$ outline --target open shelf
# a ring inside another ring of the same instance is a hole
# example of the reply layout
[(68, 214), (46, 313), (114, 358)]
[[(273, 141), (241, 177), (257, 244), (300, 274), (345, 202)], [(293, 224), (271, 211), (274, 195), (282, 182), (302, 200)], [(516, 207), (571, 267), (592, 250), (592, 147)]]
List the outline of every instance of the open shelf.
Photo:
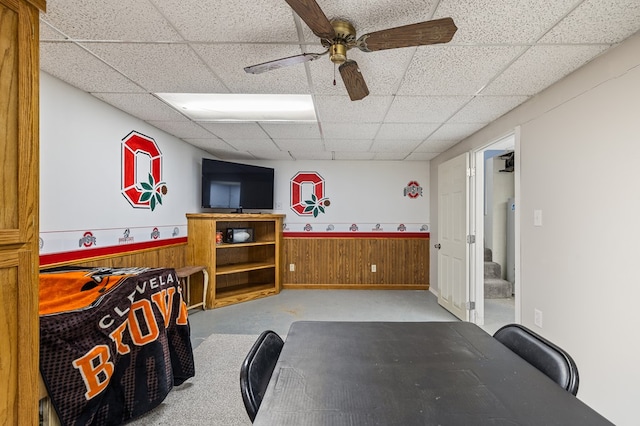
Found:
[[(187, 214), (188, 224), (188, 259), (190, 263), (206, 265), (211, 281), (207, 293), (207, 307), (218, 307), (279, 293), (281, 285), (281, 268), (280, 268), (283, 215), (261, 214), (206, 214)], [(229, 228), (252, 228), (254, 241), (241, 243), (216, 243), (216, 232), (224, 233)]]
[(265, 284), (241, 285), (220, 289), (217, 294), (218, 299), (226, 297), (235, 297), (249, 293), (255, 291), (261, 292), (267, 290), (272, 290), (274, 287), (274, 283), (269, 283)]
[(216, 244), (216, 248), (219, 249), (230, 249), (242, 247), (262, 246), (267, 245), (276, 245), (276, 241), (258, 241), (260, 242), (238, 243), (224, 243)]
[(272, 295), (277, 294), (275, 287), (275, 283), (268, 283), (266, 284), (258, 284), (235, 286), (222, 289), (217, 292), (215, 302), (213, 308), (225, 306)]
[(220, 266), (216, 267), (216, 275), (235, 274), (233, 273), (245, 272), (262, 269), (275, 268), (275, 264), (272, 262), (252, 262), (250, 263), (246, 263), (232, 264)]

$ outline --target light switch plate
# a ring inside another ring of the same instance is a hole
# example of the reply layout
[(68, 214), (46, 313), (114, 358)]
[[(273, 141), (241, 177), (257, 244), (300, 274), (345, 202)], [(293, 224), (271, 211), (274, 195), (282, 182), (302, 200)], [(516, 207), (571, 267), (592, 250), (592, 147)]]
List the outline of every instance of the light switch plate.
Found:
[(534, 210), (534, 226), (541, 227), (542, 225), (542, 210)]

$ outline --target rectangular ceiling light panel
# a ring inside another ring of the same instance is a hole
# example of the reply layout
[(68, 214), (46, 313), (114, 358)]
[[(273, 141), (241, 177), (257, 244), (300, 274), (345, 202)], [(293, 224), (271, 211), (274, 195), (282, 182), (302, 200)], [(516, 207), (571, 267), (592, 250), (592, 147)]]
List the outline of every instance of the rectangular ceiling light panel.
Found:
[(196, 121), (224, 121), (228, 122), (257, 121), (317, 121), (311, 95), (255, 94), (213, 94), (157, 93), (156, 95), (172, 106), (183, 114)]

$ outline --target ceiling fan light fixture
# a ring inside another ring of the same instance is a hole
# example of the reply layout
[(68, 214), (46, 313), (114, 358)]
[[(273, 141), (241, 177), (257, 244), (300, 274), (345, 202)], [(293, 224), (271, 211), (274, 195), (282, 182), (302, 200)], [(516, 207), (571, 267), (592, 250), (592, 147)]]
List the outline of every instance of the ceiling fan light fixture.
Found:
[(330, 60), (335, 64), (340, 65), (344, 63), (347, 59), (346, 53), (348, 48), (343, 44), (339, 43), (336, 43), (330, 46)]

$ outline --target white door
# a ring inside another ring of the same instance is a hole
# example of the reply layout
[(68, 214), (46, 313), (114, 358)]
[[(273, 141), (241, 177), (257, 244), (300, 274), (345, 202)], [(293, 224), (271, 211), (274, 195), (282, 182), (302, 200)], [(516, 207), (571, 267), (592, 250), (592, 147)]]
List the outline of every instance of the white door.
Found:
[(465, 322), (469, 320), (469, 311), (466, 306), (469, 301), (469, 290), (468, 279), (469, 275), (467, 238), (468, 232), (468, 180), (467, 171), (469, 167), (469, 154), (465, 153), (438, 166), (438, 171), (438, 285), (439, 293), (438, 300), (439, 304)]

